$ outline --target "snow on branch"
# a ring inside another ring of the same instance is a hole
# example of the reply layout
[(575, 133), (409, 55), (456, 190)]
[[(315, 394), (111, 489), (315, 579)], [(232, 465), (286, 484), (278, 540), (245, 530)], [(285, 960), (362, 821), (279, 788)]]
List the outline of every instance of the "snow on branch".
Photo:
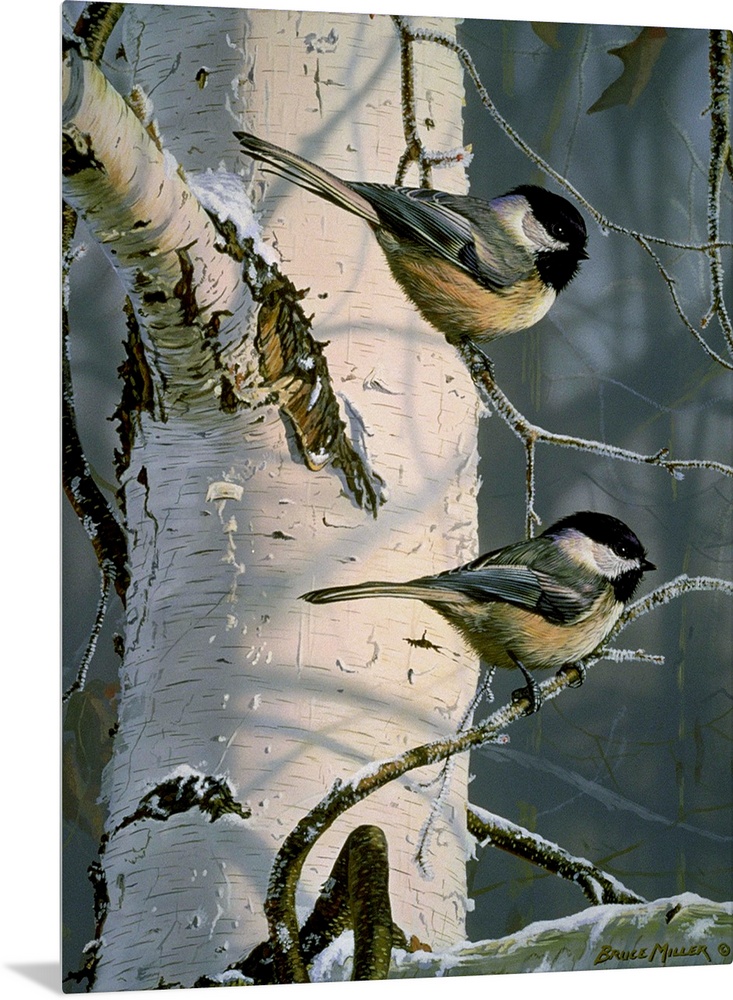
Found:
[[(646, 903), (610, 904), (591, 907), (557, 920), (537, 921), (512, 934), (497, 939), (461, 943), (438, 954), (394, 951), (388, 979), (402, 979), (523, 974), (538, 972), (631, 968), (641, 969), (729, 963), (731, 931), (733, 924), (733, 904), (710, 901), (691, 892)], [(349, 979), (352, 961), (348, 948), (334, 946), (318, 963), (318, 981), (339, 982)]]
[(234, 797), (233, 790), (228, 779), (222, 776), (204, 774), (182, 766), (174, 774), (157, 784), (141, 798), (137, 808), (117, 824), (113, 831), (103, 836), (100, 853), (104, 852), (110, 839), (126, 827), (144, 820), (166, 821), (177, 815), (197, 809), (213, 823), (224, 815), (233, 815), (243, 819), (248, 819), (252, 812), (238, 803)]
[(483, 846), (489, 844), (531, 862), (550, 872), (577, 884), (593, 905), (609, 903), (644, 903), (644, 899), (627, 888), (617, 879), (603, 871), (586, 859), (572, 855), (559, 846), (520, 826), (474, 805), (469, 805), (467, 812), (468, 830)]

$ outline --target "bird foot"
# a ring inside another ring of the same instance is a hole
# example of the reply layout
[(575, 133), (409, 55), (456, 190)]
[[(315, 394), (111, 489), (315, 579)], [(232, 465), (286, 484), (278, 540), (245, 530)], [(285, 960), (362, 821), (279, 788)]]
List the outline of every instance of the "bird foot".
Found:
[(538, 684), (532, 675), (517, 658), (512, 655), (513, 660), (524, 676), (527, 686), (513, 691), (511, 697), (512, 702), (515, 703), (526, 699), (529, 701), (529, 705), (525, 712), (526, 715), (532, 715), (539, 711), (543, 701), (541, 692)]
[(557, 671), (557, 676), (563, 676), (568, 674), (572, 671), (578, 674), (578, 677), (570, 680), (568, 684), (569, 687), (578, 688), (582, 686), (585, 681), (587, 674), (586, 668), (582, 664), (576, 663), (564, 666)]
[(464, 362), (468, 368), (472, 378), (475, 382), (483, 374), (487, 374), (492, 383), (495, 379), (495, 371), (493, 362), (478, 345), (474, 341), (467, 337), (463, 337), (458, 340), (457, 346)]

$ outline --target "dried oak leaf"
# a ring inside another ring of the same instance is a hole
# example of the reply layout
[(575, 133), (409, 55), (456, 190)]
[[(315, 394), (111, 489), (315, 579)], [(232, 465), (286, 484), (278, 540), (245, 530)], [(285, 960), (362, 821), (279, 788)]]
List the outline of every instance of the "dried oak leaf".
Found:
[(655, 27), (644, 27), (633, 41), (620, 47), (608, 50), (609, 54), (616, 56), (623, 62), (623, 70), (620, 76), (604, 90), (600, 97), (588, 110), (589, 114), (619, 105), (633, 106), (647, 85), (667, 37), (667, 29)]

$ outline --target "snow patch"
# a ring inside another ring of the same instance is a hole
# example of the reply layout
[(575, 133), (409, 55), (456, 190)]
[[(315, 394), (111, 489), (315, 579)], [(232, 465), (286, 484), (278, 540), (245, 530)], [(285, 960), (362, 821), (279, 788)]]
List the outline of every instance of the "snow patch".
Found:
[(354, 937), (353, 930), (346, 930), (317, 955), (311, 967), (311, 981), (316, 982), (348, 981), (351, 976), (351, 968), (353, 963), (354, 943)]
[(222, 167), (215, 171), (210, 169), (202, 173), (193, 173), (187, 175), (190, 188), (204, 207), (223, 222), (231, 221), (240, 240), (252, 239), (256, 253), (269, 265), (275, 264), (277, 259), (275, 252), (262, 238), (262, 230), (256, 218), (245, 188), (245, 184), (241, 176), (229, 172)]

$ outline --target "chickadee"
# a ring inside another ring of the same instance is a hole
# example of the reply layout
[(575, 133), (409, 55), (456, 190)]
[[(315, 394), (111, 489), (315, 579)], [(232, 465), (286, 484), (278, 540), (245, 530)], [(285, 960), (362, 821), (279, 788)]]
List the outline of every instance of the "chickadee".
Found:
[(539, 691), (529, 671), (573, 664), (590, 654), (606, 638), (638, 586), (644, 572), (655, 569), (635, 533), (619, 519), (604, 513), (583, 510), (562, 518), (537, 537), (500, 548), (456, 569), (402, 583), (374, 582), (316, 590), (300, 596), (309, 603), (320, 604), (372, 597), (421, 599), (460, 632), (471, 647), (487, 664), (505, 668), (520, 667), (529, 687), (514, 694), (530, 697), (530, 712), (539, 708)]
[(234, 132), (245, 152), (305, 189), (369, 222), (397, 282), (425, 319), (455, 344), (466, 338), (484, 342), (532, 326), (546, 314), (560, 292), (576, 274), (580, 261), (586, 258), (587, 231), (581, 215), (568, 200), (534, 185), (523, 185), (490, 202), (431, 189), (345, 181), (297, 155), (247, 133)]

